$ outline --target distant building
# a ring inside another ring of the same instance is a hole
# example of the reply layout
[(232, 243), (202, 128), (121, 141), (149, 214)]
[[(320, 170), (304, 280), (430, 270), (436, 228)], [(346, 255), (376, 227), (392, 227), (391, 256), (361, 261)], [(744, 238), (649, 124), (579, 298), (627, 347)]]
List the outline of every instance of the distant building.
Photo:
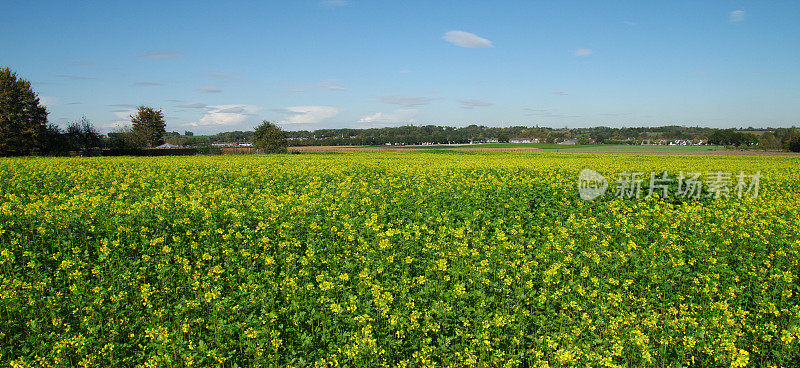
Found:
[(532, 143), (531, 139), (525, 138), (510, 138), (509, 141), (509, 143)]
[(167, 143), (165, 143), (161, 145), (154, 147), (157, 149), (168, 149), (181, 148), (181, 146), (178, 146), (173, 144)]

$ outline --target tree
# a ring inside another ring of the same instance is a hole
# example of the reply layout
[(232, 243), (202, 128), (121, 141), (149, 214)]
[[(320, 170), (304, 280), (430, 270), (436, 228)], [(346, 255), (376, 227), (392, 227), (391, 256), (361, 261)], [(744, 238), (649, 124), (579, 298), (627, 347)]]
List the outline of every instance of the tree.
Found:
[(135, 150), (139, 149), (145, 145), (145, 143), (140, 135), (135, 134), (130, 127), (122, 127), (108, 133), (109, 140), (108, 145), (111, 148), (117, 150)]
[(779, 149), (781, 145), (778, 140), (772, 132), (766, 132), (760, 136), (758, 144), (762, 149), (767, 150), (772, 150)]
[(795, 136), (790, 142), (788, 146), (788, 149), (792, 152), (800, 152), (800, 136)]
[(102, 145), (102, 140), (99, 133), (87, 118), (84, 116), (80, 121), (74, 122), (68, 125), (66, 135), (71, 149), (79, 151), (85, 156), (90, 155), (93, 150), (96, 154)]
[(146, 106), (139, 106), (138, 109), (137, 115), (131, 116), (132, 128), (132, 132), (136, 135), (140, 136), (144, 144), (149, 147), (157, 146), (164, 143), (164, 136), (166, 132), (165, 127), (166, 125), (164, 121), (163, 112)]
[(268, 121), (264, 120), (256, 129), (254, 134), (253, 141), (254, 146), (266, 153), (286, 153), (288, 144), (285, 133), (276, 125)]
[(40, 140), (45, 133), (47, 121), (47, 112), (45, 107), (40, 105), (38, 96), (31, 88), (30, 82), (20, 78), (8, 68), (1, 68), (0, 73), (0, 156), (19, 155), (26, 155), (31, 153), (41, 144)]
[(70, 143), (65, 134), (61, 130), (59, 126), (53, 123), (48, 123), (39, 140), (41, 153), (47, 155), (60, 156), (68, 154), (70, 149)]

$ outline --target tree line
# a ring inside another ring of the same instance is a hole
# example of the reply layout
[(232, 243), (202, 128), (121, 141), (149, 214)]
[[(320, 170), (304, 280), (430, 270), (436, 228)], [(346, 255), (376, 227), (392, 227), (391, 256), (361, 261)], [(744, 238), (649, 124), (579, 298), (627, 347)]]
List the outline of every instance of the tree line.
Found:
[[(135, 154), (143, 149), (156, 147), (166, 142), (167, 138), (175, 138), (181, 134), (167, 134), (163, 111), (147, 106), (139, 106), (135, 115), (131, 115), (131, 126), (112, 131), (104, 138), (86, 117), (68, 124), (66, 130), (62, 130), (58, 125), (48, 122), (47, 117), (48, 113), (31, 87), (30, 82), (19, 77), (8, 68), (0, 68), (0, 156), (45, 155), (67, 155), (71, 154), (92, 155), (99, 155), (105, 150)], [(276, 124), (265, 121), (253, 132), (248, 132), (247, 136), (261, 152), (274, 153), (286, 152), (286, 139), (284, 134)], [(194, 136), (190, 132), (186, 132), (186, 136)]]
[(800, 132), (799, 128), (735, 129), (721, 129), (677, 126), (612, 128), (602, 127), (563, 129), (534, 126), (489, 127), (480, 125), (457, 127), (429, 125), (357, 129), (323, 129), (284, 132), (275, 124), (264, 120), (254, 131), (224, 132), (206, 136), (197, 136), (190, 132), (166, 132), (163, 111), (151, 107), (139, 106), (135, 115), (131, 115), (131, 126), (114, 131), (103, 137), (87, 118), (68, 124), (65, 130), (47, 121), (47, 112), (28, 81), (20, 78), (8, 68), (0, 68), (0, 156), (31, 155), (99, 154), (103, 150), (133, 150), (155, 147), (165, 142), (184, 147), (207, 147), (217, 143), (251, 143), (263, 152), (286, 152), (286, 146), (369, 145), (402, 144), (409, 145), (434, 144), (464, 144), (478, 142), (509, 142), (522, 139), (536, 140), (542, 143), (554, 143), (570, 141), (581, 144), (627, 144), (658, 143), (678, 140), (695, 142), (704, 141), (710, 144), (743, 147), (756, 147), (773, 150), (781, 149), (800, 152)]

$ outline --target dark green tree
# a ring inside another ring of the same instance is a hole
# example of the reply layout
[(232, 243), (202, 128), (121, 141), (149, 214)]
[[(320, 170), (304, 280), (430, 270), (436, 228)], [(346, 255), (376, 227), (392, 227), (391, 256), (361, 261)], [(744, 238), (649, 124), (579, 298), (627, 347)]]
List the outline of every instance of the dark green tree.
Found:
[(772, 132), (766, 132), (759, 137), (758, 143), (759, 147), (765, 150), (771, 150), (780, 149), (780, 143)]
[(53, 123), (48, 123), (39, 140), (41, 153), (45, 155), (58, 156), (67, 155), (70, 150), (70, 143), (66, 134), (63, 133), (59, 126)]
[(72, 150), (78, 151), (85, 156), (94, 155), (98, 154), (102, 144), (102, 140), (99, 133), (89, 120), (84, 116), (81, 120), (69, 124), (67, 128), (66, 135)]
[(264, 120), (256, 129), (254, 134), (253, 141), (254, 146), (265, 153), (286, 153), (287, 151), (288, 141), (284, 132), (276, 125), (268, 121)]
[(164, 120), (163, 112), (146, 106), (139, 106), (137, 114), (131, 116), (132, 128), (132, 132), (141, 138), (145, 146), (152, 147), (157, 146), (164, 143), (164, 136), (166, 132), (165, 128), (166, 124)]
[(41, 139), (45, 133), (47, 121), (47, 112), (45, 107), (41, 106), (37, 94), (32, 91), (30, 82), (20, 78), (8, 68), (0, 68), (0, 156), (21, 155), (27, 155), (39, 148)]
[(800, 136), (796, 136), (789, 142), (788, 149), (792, 152), (800, 152)]

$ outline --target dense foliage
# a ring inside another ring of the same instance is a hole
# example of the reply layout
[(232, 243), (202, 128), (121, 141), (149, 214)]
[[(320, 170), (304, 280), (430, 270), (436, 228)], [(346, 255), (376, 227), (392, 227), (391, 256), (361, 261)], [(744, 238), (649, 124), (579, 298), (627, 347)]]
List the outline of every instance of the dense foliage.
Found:
[(733, 129), (726, 129), (722, 130), (715, 130), (709, 137), (709, 144), (720, 145), (745, 146), (757, 144), (759, 142), (759, 138), (755, 134), (737, 131)]
[(265, 120), (255, 129), (253, 140), (253, 145), (263, 153), (286, 153), (288, 144), (285, 134), (277, 125)]
[[(15, 366), (338, 366), (679, 367), (793, 366), (800, 358), (800, 236), (795, 227), (800, 214), (800, 163), (797, 158), (755, 157), (622, 156), (589, 154), (415, 153), (156, 158), (102, 158), (0, 159), (0, 364)], [(579, 199), (575, 178), (587, 166), (611, 178), (621, 171), (695, 171), (762, 172), (759, 197), (686, 200), (648, 198), (623, 200), (608, 196), (589, 202)]]
[[(695, 127), (671, 126), (623, 128), (600, 127), (563, 129), (518, 126), (504, 127), (490, 127), (478, 125), (471, 125), (464, 127), (433, 126), (408, 126), (361, 129), (320, 129), (312, 131), (285, 131), (290, 146), (380, 145), (391, 144), (404, 144), (415, 145), (428, 143), (439, 144), (463, 144), (489, 141), (507, 142), (514, 139), (536, 139), (542, 143), (550, 143), (573, 140), (580, 144), (590, 143), (605, 144), (666, 144), (670, 142), (685, 140), (694, 143), (710, 139), (711, 144), (741, 146), (756, 145), (760, 148), (772, 150), (788, 149), (790, 140), (799, 134), (797, 128), (733, 129), (723, 129)], [(215, 143), (241, 143), (254, 141), (254, 131), (231, 131), (204, 136), (196, 136), (190, 132), (184, 135), (174, 132), (167, 133), (166, 140), (171, 143), (180, 145), (197, 146), (209, 145)]]
[(166, 125), (162, 111), (146, 106), (139, 106), (136, 115), (131, 116), (131, 133), (140, 138), (143, 144), (148, 147), (154, 147), (164, 143), (165, 129)]
[(32, 89), (29, 81), (20, 78), (8, 68), (0, 68), (0, 156), (6, 156), (27, 155), (38, 150), (41, 140), (46, 128), (48, 114), (45, 107), (41, 105), (38, 96)]

